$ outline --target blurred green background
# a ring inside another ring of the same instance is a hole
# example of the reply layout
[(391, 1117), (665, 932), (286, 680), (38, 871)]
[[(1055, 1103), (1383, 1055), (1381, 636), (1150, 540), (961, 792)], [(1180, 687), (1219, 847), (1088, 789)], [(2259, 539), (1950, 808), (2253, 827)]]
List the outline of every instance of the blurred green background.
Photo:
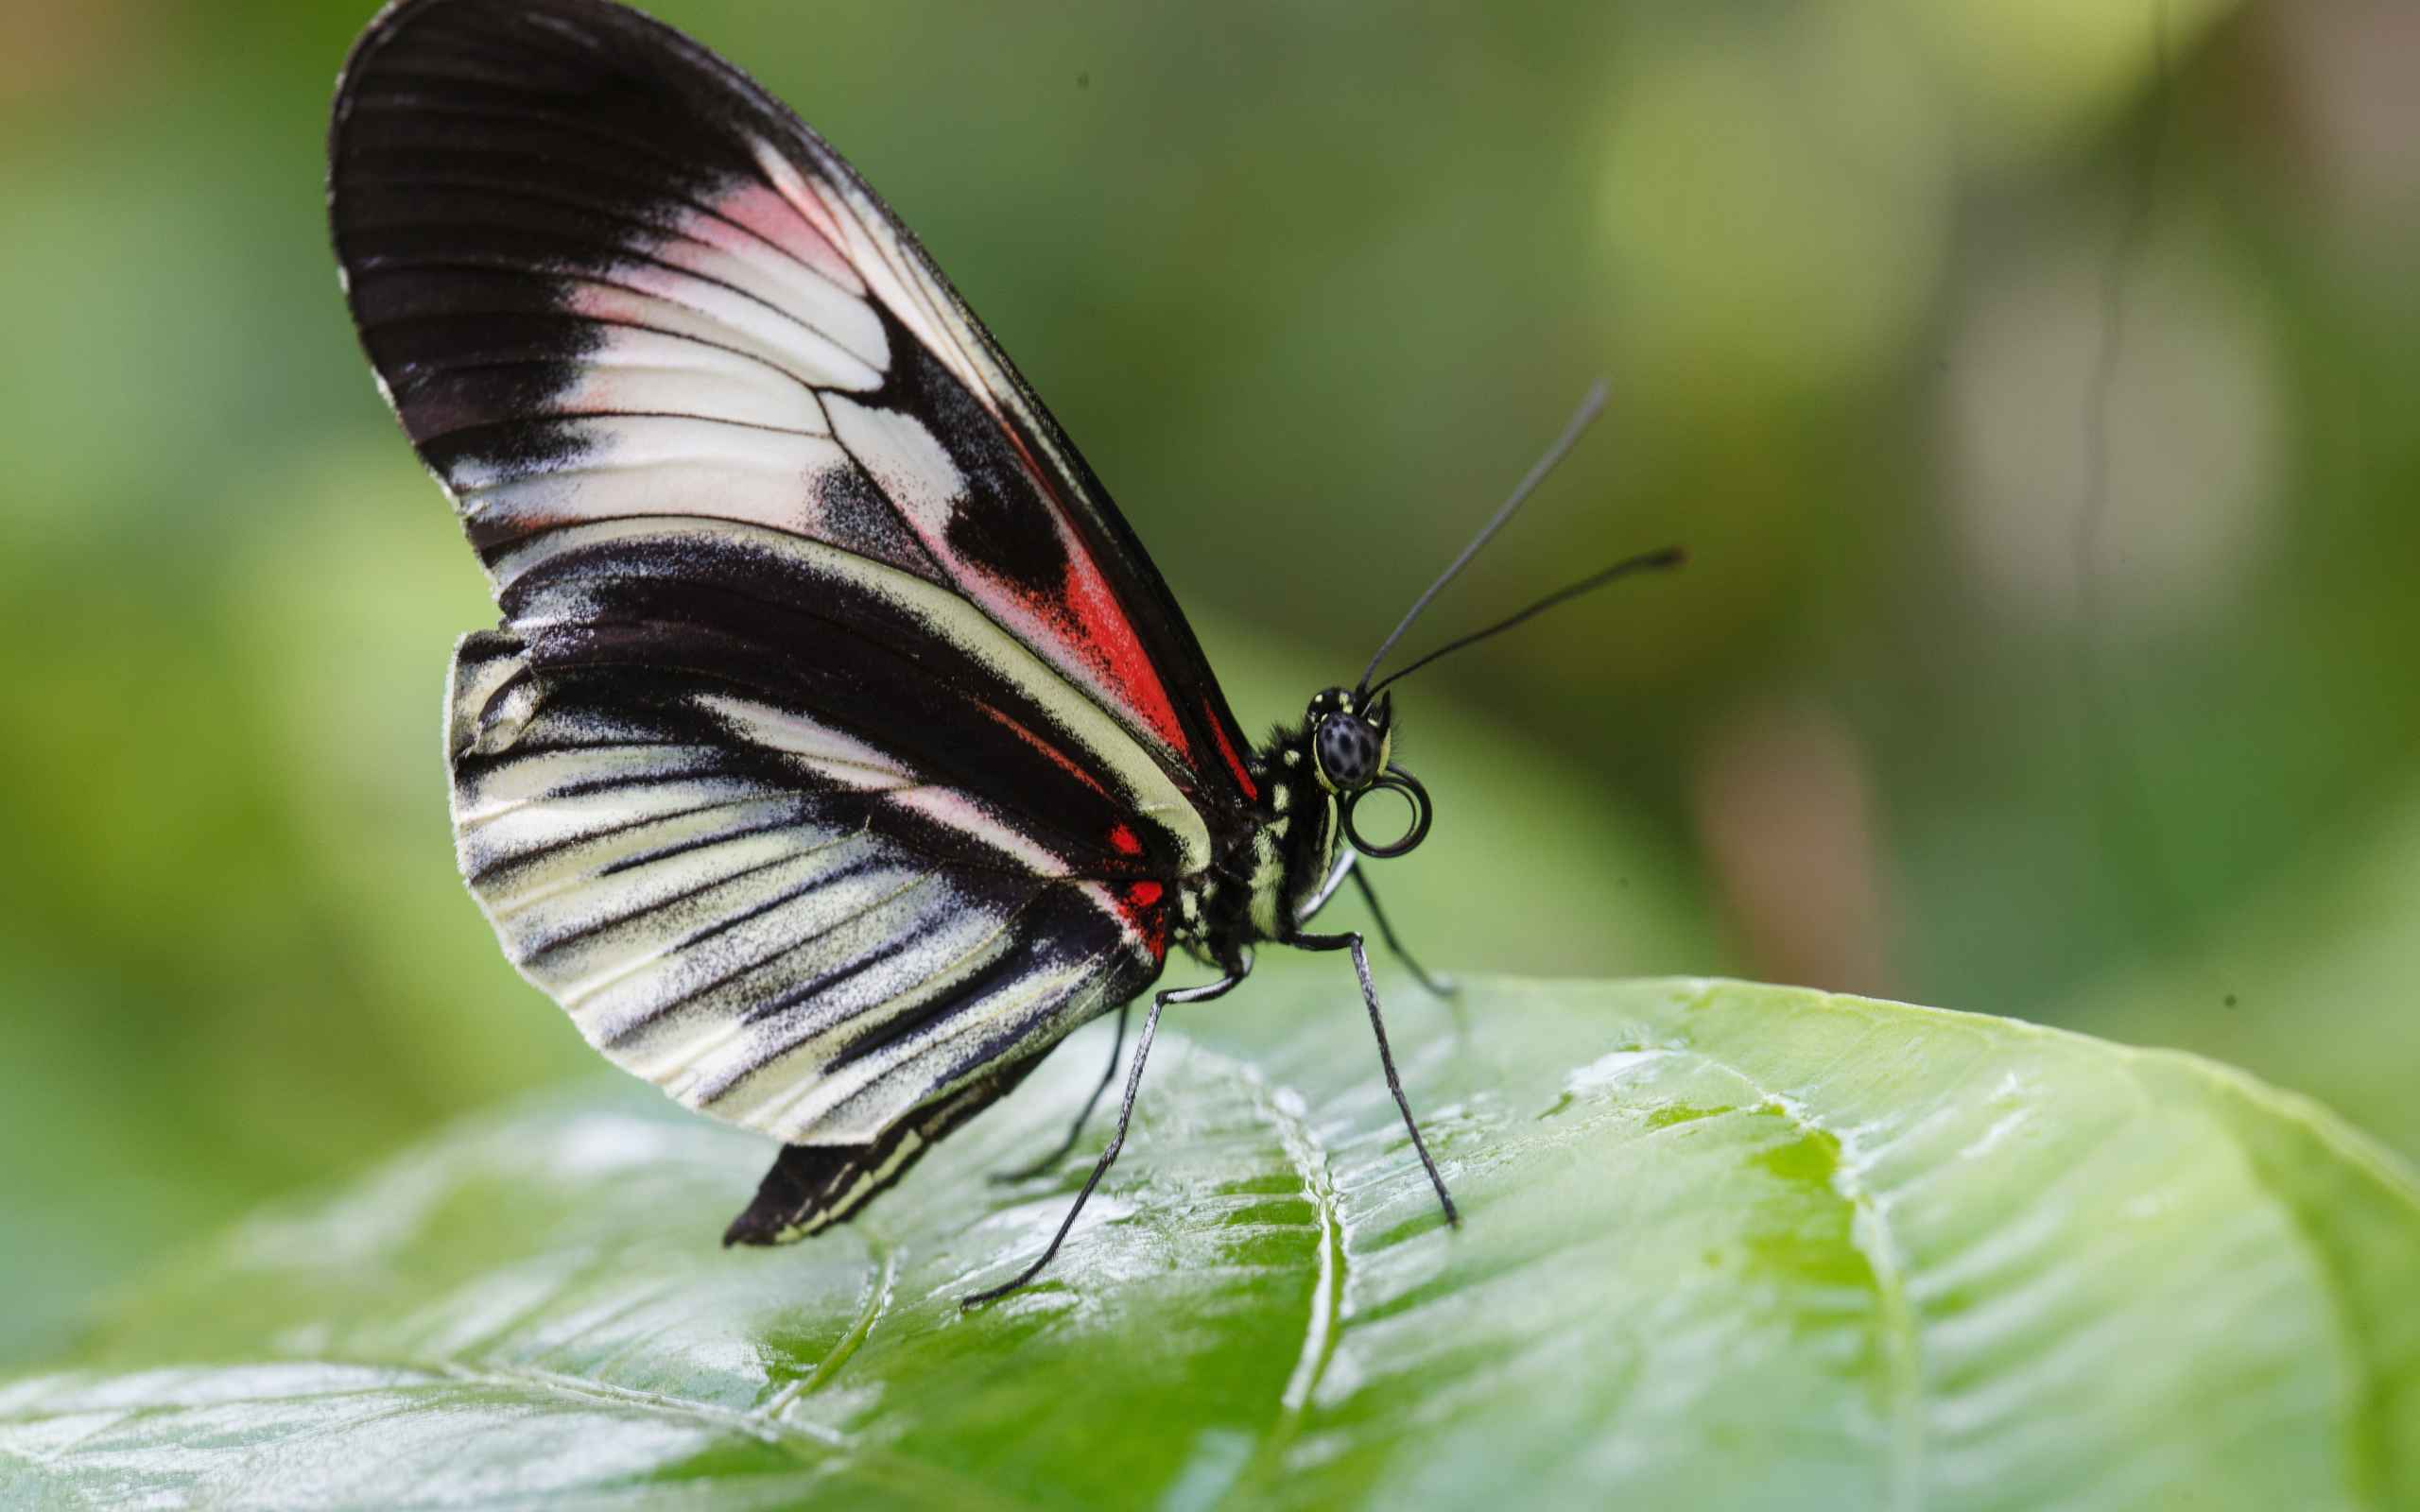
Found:
[[(2420, 1150), (2420, 12), (2405, 0), (1661, 0), (1608, 5), (826, 4), (666, 0), (657, 9), (763, 77), (850, 156), (927, 241), (1105, 478), (1200, 626), (1255, 728), (1343, 678), (1547, 441), (1594, 373), (1614, 375), (1611, 416), (1413, 638), (1416, 652), (1616, 555), (1684, 541), (1688, 572), (1623, 587), (1406, 683), (1407, 749), (1440, 800), (1438, 839), (1382, 873), (1407, 928), (1441, 967), (1553, 973), (1733, 972), (2006, 1014), (2215, 1054), (2324, 1098), (2411, 1155)], [(492, 617), (470, 555), (377, 399), (342, 309), (322, 229), (320, 144), (329, 86), (368, 6), (333, 0), (7, 0), (0, 16), (0, 1363), (56, 1346), (92, 1297), (249, 1201), (389, 1149), (438, 1117), (597, 1065), (558, 1013), (512, 975), (451, 871), (437, 713), (449, 641)]]

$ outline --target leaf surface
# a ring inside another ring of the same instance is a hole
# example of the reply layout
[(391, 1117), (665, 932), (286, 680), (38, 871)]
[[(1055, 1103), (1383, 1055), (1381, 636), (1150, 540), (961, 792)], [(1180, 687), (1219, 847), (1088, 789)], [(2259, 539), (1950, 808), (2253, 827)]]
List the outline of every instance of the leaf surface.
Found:
[(1990, 1019), (1728, 982), (1473, 983), (1457, 1012), (1397, 985), (1389, 1005), (1407, 1084), (1468, 1220), (1445, 1230), (1385, 1091), (1348, 973), (1313, 962), (1270, 967), (1229, 1001), (1171, 1012), (1125, 1157), (1042, 1285), (969, 1315), (956, 1298), (1006, 1277), (1046, 1240), (1083, 1170), (1004, 1187), (986, 1177), (1048, 1143), (1098, 1074), (1107, 1033), (1083, 1033), (1007, 1104), (948, 1143), (856, 1225), (778, 1252), (722, 1251), (715, 1239), (761, 1175), (769, 1146), (608, 1082), (464, 1124), (342, 1191), (256, 1216), (127, 1301), (79, 1358), (0, 1386), (0, 1503), (44, 1506), (1325, 1508), (1648, 1506), (1842, 1508), (2393, 1507), (2420, 1502), (2420, 1206), (2410, 1172), (2322, 1109), (2210, 1063)]

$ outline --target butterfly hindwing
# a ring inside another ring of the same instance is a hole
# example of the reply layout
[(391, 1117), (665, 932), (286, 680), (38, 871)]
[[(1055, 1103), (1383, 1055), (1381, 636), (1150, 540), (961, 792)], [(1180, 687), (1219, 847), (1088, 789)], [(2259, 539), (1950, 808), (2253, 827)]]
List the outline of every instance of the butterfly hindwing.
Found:
[(536, 672), (545, 655), (505, 633), (467, 636), (457, 653), (449, 726), (458, 862), (516, 966), (562, 1005), (593, 1045), (693, 1107), (797, 1143), (873, 1143), (913, 1108), (1043, 1050), (1090, 1017), (1132, 996), (1155, 974), (1167, 944), (1156, 920), (1159, 884), (1068, 880), (1061, 861), (964, 795), (928, 786), (883, 754), (782, 706), (611, 662)]
[(763, 1181), (754, 1198), (726, 1230), (724, 1244), (772, 1245), (794, 1240), (850, 1218), (898, 1179), (938, 1142), (1013, 1089), (1035, 1066), (1033, 1057), (990, 1071), (964, 1088), (920, 1107), (873, 1143), (848, 1145), (786, 1145)]

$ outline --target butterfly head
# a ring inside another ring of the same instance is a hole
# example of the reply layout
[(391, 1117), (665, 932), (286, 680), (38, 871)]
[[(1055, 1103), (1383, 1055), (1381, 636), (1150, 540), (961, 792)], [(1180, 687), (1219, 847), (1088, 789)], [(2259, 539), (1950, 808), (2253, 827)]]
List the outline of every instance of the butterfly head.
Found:
[[(1425, 789), (1412, 775), (1392, 762), (1392, 697), (1383, 693), (1374, 698), (1362, 691), (1332, 686), (1313, 697), (1306, 713), (1305, 729), (1313, 771), (1322, 788), (1339, 799), (1345, 835), (1362, 854), (1381, 858), (1400, 855), (1418, 846), (1427, 833), (1432, 811)], [(1412, 823), (1402, 836), (1391, 844), (1372, 844), (1355, 826), (1355, 813), (1361, 799), (1381, 788), (1400, 793), (1412, 806)]]

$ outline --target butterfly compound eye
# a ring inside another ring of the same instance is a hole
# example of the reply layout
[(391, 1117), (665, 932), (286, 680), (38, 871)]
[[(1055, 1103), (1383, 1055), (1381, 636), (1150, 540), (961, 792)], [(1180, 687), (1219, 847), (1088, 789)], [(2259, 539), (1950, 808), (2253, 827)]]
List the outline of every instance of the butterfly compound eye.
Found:
[(1348, 792), (1369, 785), (1377, 774), (1383, 743), (1375, 728), (1356, 713), (1337, 713), (1323, 718), (1315, 735), (1315, 751), (1322, 773), (1334, 787)]

